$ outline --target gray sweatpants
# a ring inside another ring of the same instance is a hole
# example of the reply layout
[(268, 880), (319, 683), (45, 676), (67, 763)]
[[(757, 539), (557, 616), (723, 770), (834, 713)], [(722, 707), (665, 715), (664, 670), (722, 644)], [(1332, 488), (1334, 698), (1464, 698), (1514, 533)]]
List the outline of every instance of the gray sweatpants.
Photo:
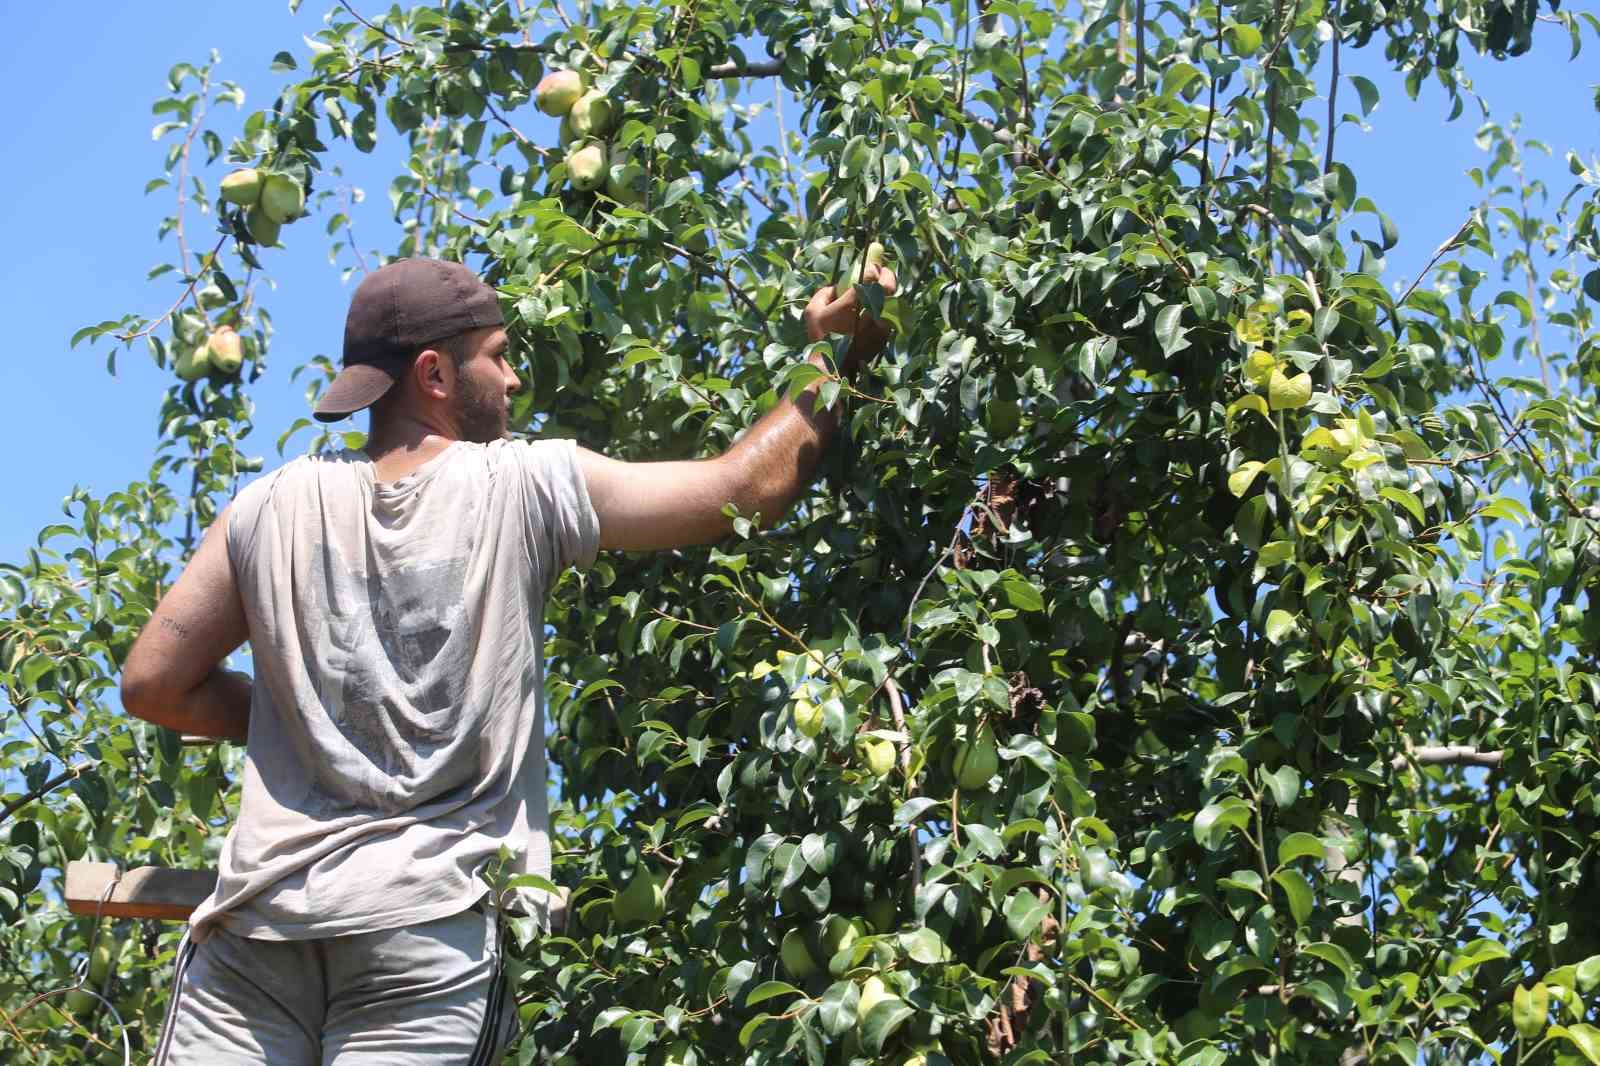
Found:
[(497, 920), (486, 900), (456, 915), (410, 927), (312, 940), (276, 941), (245, 939), (219, 929), (198, 946), (186, 938), (179, 950), (174, 990), (153, 1066), (404, 1066), (451, 1063), (473, 1066), (497, 1062), (519, 1027), (516, 1006), (504, 974)]

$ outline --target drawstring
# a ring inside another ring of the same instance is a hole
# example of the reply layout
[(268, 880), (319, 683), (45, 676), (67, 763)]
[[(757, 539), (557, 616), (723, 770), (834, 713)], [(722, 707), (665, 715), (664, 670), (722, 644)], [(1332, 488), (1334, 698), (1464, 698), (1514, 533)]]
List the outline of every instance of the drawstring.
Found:
[(186, 928), (179, 945), (175, 969), (175, 974), (162, 1034), (151, 1066), (164, 1066), (171, 1046), (172, 1036), (184, 979), (195, 947), (191, 939), (191, 930)]

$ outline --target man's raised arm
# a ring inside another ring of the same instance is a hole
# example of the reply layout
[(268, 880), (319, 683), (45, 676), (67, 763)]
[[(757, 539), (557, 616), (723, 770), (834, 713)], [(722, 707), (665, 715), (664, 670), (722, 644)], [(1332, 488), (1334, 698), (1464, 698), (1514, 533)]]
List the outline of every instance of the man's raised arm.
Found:
[[(743, 515), (760, 514), (763, 526), (773, 526), (811, 482), (823, 451), (838, 426), (841, 405), (816, 410), (820, 378), (792, 399), (785, 397), (721, 456), (702, 460), (629, 463), (579, 448), (578, 457), (600, 526), (600, 546), (605, 549), (655, 550), (711, 543), (730, 534), (733, 524), (721, 509), (731, 501)], [(863, 310), (853, 287), (836, 300), (832, 286), (817, 291), (803, 313), (809, 341), (815, 342), (830, 333), (849, 334), (853, 339), (840, 371), (847, 377), (886, 346), (889, 328)], [(890, 295), (896, 290), (896, 279), (889, 269), (868, 267), (863, 280), (876, 282)], [(826, 369), (825, 357), (815, 353), (809, 360)]]

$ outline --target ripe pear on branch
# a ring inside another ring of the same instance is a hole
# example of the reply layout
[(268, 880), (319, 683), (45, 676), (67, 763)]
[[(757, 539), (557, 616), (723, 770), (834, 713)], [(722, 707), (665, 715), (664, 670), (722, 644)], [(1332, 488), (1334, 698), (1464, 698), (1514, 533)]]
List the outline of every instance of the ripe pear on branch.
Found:
[(583, 93), (584, 81), (581, 72), (574, 70), (549, 72), (536, 86), (536, 105), (542, 112), (553, 117), (566, 116)]
[(224, 201), (241, 206), (253, 206), (259, 200), (262, 187), (262, 177), (259, 171), (254, 168), (244, 168), (233, 172), (224, 177), (220, 184), (221, 196)]
[(606, 153), (604, 145), (598, 141), (589, 141), (568, 156), (567, 163), (570, 181), (573, 187), (580, 191), (590, 191), (598, 187), (606, 178)]
[(233, 327), (225, 325), (219, 327), (210, 334), (204, 346), (211, 364), (220, 372), (226, 375), (236, 374), (242, 364), (243, 352), (241, 339)]
[(883, 265), (885, 246), (877, 240), (870, 242), (864, 253), (845, 273), (836, 287), (835, 298), (843, 296), (848, 289), (854, 285), (862, 283), (867, 267), (877, 268)]
[(645, 169), (624, 151), (611, 153), (610, 163), (607, 169), (606, 194), (623, 206), (636, 207), (643, 203), (646, 178)]
[(249, 232), (255, 242), (264, 247), (277, 245), (281, 228), (280, 223), (269, 217), (259, 204), (250, 208), (246, 219)]
[(179, 354), (174, 364), (175, 373), (183, 381), (192, 382), (208, 374), (211, 369), (208, 346), (203, 343), (197, 346), (184, 348)]
[(300, 182), (286, 175), (272, 174), (267, 177), (262, 185), (259, 207), (270, 220), (281, 225), (298, 217), (303, 213), (305, 200), (304, 189)]
[(574, 132), (580, 136), (591, 137), (602, 137), (609, 131), (614, 117), (614, 106), (604, 93), (591, 89), (578, 98), (565, 117)]
[(620, 925), (627, 926), (648, 924), (660, 918), (665, 909), (665, 893), (662, 885), (647, 868), (636, 868), (633, 878), (625, 888), (615, 896), (612, 904), (613, 916)]

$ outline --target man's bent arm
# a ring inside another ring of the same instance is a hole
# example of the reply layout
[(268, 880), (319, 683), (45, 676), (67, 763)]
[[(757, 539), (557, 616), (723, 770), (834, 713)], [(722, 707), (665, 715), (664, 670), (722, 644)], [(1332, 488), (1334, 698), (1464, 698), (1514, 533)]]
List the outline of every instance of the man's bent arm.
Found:
[(247, 638), (247, 623), (225, 543), (226, 508), (209, 529), (175, 585), (164, 595), (123, 663), (121, 694), (124, 708), (135, 716), (183, 733), (239, 740), (246, 738), (250, 705), (251, 680), (245, 675), (220, 668), (221, 662)]
[[(732, 522), (721, 510), (730, 501), (747, 517), (759, 513), (763, 527), (775, 525), (809, 484), (841, 417), (841, 404), (818, 410), (818, 394), (827, 378), (818, 378), (791, 399), (785, 396), (722, 455), (706, 460), (628, 463), (579, 448), (579, 458), (593, 506), (600, 520), (600, 546), (605, 549), (650, 550), (712, 543), (732, 533)], [(887, 327), (862, 313), (853, 290), (834, 300), (831, 288), (819, 291), (805, 311), (808, 338), (814, 342), (831, 332), (850, 333), (854, 338), (839, 370), (846, 379), (883, 348), (888, 338)], [(878, 280), (890, 294), (896, 285), (892, 272), (884, 270)], [(827, 371), (827, 358), (818, 352), (807, 360)]]

